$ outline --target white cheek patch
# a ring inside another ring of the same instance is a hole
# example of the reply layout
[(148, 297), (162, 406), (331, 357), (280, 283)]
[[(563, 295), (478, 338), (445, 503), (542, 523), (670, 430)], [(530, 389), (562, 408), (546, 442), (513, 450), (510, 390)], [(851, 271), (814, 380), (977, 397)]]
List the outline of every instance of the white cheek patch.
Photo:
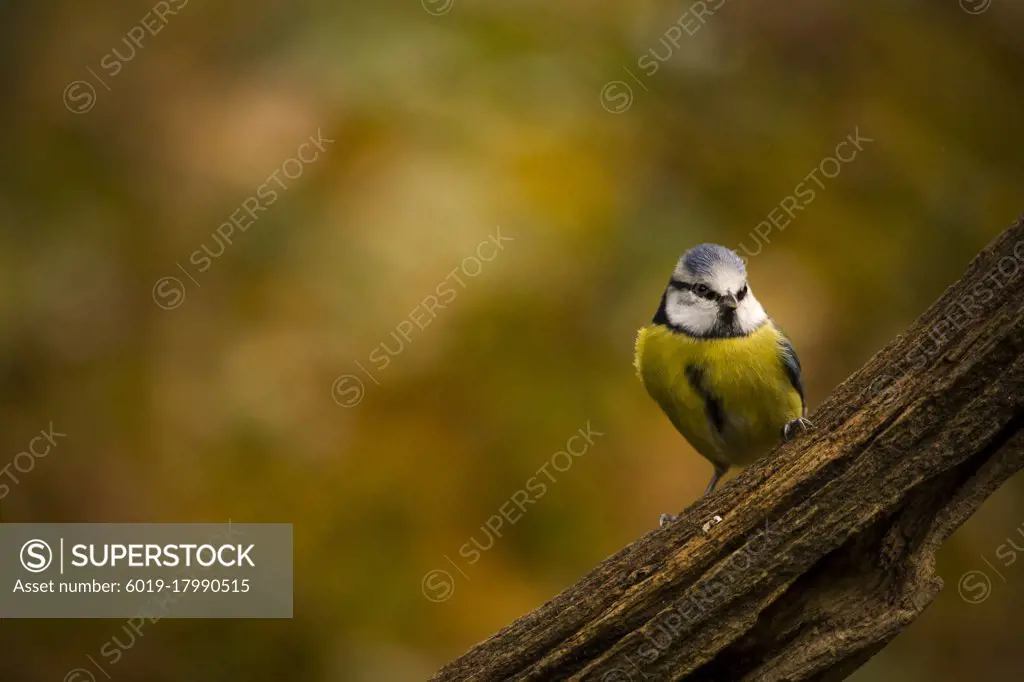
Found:
[[(718, 304), (695, 296), (687, 292), (673, 290), (668, 292), (665, 307), (665, 314), (671, 324), (692, 334), (700, 336), (708, 334), (720, 324), (720, 310)], [(735, 316), (735, 331), (742, 335), (749, 334), (761, 327), (768, 318), (762, 306), (750, 291), (738, 305)]]
[(761, 326), (767, 320), (767, 315), (763, 308), (750, 290), (740, 303), (736, 312), (736, 321), (741, 331), (745, 334), (749, 334)]
[(717, 322), (718, 316), (718, 307), (715, 303), (698, 298), (687, 292), (673, 290), (668, 293), (666, 301), (666, 316), (673, 326), (680, 327), (694, 334), (704, 334), (711, 330)]

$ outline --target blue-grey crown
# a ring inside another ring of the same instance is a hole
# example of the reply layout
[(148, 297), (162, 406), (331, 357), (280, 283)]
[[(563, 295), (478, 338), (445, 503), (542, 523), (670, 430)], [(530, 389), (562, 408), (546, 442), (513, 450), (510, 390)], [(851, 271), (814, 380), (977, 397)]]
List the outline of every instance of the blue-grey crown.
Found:
[(723, 265), (728, 265), (733, 267), (740, 273), (746, 274), (746, 269), (743, 260), (733, 251), (725, 247), (715, 244), (700, 244), (687, 251), (681, 258), (681, 264), (690, 272), (696, 276), (704, 278), (710, 277), (715, 269)]

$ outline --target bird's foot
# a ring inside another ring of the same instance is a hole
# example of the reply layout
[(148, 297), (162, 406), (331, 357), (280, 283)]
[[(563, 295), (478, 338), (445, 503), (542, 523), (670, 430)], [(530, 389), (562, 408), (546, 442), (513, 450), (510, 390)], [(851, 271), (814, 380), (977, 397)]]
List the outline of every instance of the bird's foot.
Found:
[(663, 513), (659, 520), (659, 528), (662, 528), (678, 519), (678, 515)]
[(785, 424), (782, 430), (782, 437), (784, 442), (788, 442), (794, 438), (798, 429), (803, 432), (807, 432), (813, 427), (813, 423), (803, 417), (801, 417)]

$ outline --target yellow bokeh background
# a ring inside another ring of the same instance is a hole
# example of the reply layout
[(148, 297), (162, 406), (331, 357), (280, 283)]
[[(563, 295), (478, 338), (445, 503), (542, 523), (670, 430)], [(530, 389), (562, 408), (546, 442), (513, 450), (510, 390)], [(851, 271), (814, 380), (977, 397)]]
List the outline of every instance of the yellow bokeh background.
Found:
[[(811, 408), (928, 307), (980, 251), (1023, 210), (1024, 5), (1011, 0), (883, 3), (706, 1), (700, 13), (687, 2), (490, 2), (475, 0), (79, 2), (0, 3), (0, 159), (0, 468), (51, 422), (67, 436), (0, 500), (2, 522), (293, 522), (295, 619), (286, 621), (164, 620), (147, 627), (109, 672), (115, 681), (418, 681), (515, 618), (537, 607), (699, 495), (711, 474), (644, 392), (631, 367), (634, 332), (651, 317), (679, 253), (701, 241), (761, 248), (748, 264), (753, 289), (801, 353)], [(920, 619), (852, 678), (861, 682), (1000, 681), (1024, 668), (1019, 636), (1024, 605), (1024, 561), (1004, 566), (994, 552), (1011, 537), (1024, 547), (1024, 486), (1010, 481), (942, 550), (937, 565), (947, 587)], [(91, 661), (124, 624), (114, 620), (46, 621), (0, 621), (0, 681), (56, 680)], [(587, 423), (602, 434), (472, 565), (460, 551), (559, 449)], [(252, 224), (221, 245), (214, 234), (312, 136), (330, 140)], [(816, 169), (822, 186), (782, 230), (769, 215)], [(992, 599), (970, 604), (957, 593), (960, 577), (973, 569), (990, 575)], [(820, 166), (855, 131), (871, 140), (831, 178)], [(506, 240), (490, 262), (473, 262), (478, 245), (500, 232)], [(456, 295), (425, 319), (422, 305), (447, 282)], [(454, 579), (444, 602), (427, 599), (440, 569)], [(205, 248), (218, 255), (202, 272), (190, 258)]]

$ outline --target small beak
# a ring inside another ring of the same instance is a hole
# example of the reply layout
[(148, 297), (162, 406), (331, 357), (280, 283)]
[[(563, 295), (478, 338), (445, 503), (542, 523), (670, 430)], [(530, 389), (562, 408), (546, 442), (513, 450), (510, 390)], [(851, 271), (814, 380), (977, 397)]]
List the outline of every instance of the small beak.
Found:
[(730, 293), (720, 299), (719, 303), (720, 307), (724, 310), (731, 311), (735, 311), (738, 306), (738, 302), (734, 294)]

